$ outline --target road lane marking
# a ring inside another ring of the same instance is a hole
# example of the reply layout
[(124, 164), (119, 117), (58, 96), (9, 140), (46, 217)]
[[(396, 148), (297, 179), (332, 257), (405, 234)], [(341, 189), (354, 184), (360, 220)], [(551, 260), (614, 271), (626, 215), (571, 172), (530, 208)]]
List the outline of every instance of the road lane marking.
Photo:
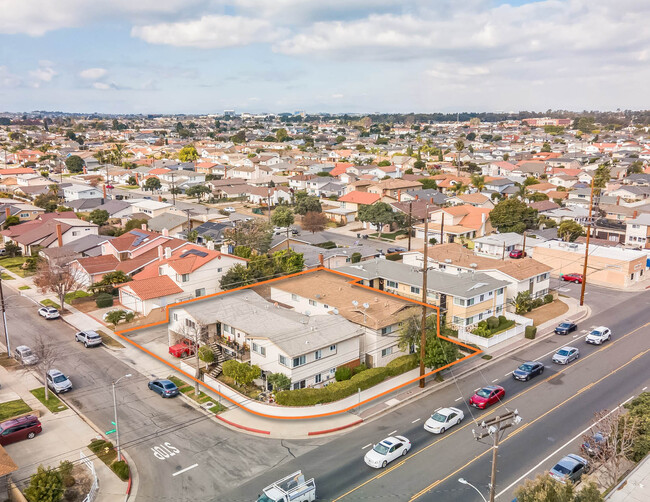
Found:
[(173, 476), (176, 476), (188, 471), (198, 466), (198, 463), (196, 463), (192, 465), (174, 473), (173, 472)]
[(645, 387), (641, 390), (644, 391), (648, 388), (646, 387)]
[(591, 430), (595, 426), (605, 419), (632, 399), (635, 397), (633, 396), (614, 408), (610, 412), (579, 433), (553, 452), (540, 462), (496, 495), (495, 498), (499, 497), (516, 485), (523, 479), (536, 470), (543, 464), (548, 461), (548, 460), (577, 439)]
[(507, 376), (506, 377), (512, 374), (513, 372), (512, 371), (507, 373), (503, 376)]
[[(650, 351), (650, 348), (638, 354), (621, 366), (602, 377), (598, 380), (587, 385), (568, 398), (563, 401), (554, 407), (550, 409), (530, 422), (524, 424), (517, 429), (513, 430), (511, 434), (500, 441), (500, 444), (510, 439), (556, 410), (567, 403), (604, 380), (613, 375)], [(457, 470), (443, 478), (438, 480), (414, 495), (408, 502), (412, 502), (428, 492), (436, 486), (446, 481), (451, 477), (456, 475), (479, 458), (487, 454), (492, 452), (491, 447), (475, 457)]]
[(458, 398), (454, 401), (457, 402), (463, 399), (462, 396)]
[(474, 392), (476, 392), (482, 388), (480, 387), (475, 389), (474, 388)]
[(577, 335), (579, 334), (573, 336), (574, 339), (580, 337), (578, 336), (583, 336), (581, 335)]
[[(591, 357), (599, 353), (604, 348), (600, 348), (585, 357), (579, 359), (572, 365), (562, 367), (558, 372), (535, 384), (529, 387), (507, 400), (500, 403), (499, 407), (492, 409), (494, 411), (504, 407), (513, 400), (528, 393), (541, 385), (548, 382), (564, 373), (570, 368), (577, 366), (583, 363)], [(486, 410), (482, 415), (478, 416), (473, 422), (469, 422), (464, 425), (459, 427), (455, 427), (453, 431), (448, 433), (426, 446), (410, 455), (407, 460), (414, 458), (421, 453), (434, 446), (438, 443), (471, 426), (476, 422), (478, 424), (478, 419), (492, 413)], [(389, 470), (381, 474), (375, 476), (358, 485), (332, 501), (337, 502), (354, 492), (389, 472), (403, 463), (404, 461)], [(614, 341), (611, 345), (615, 344), (643, 329), (650, 326), (650, 321), (627, 333)], [(486, 450), (486, 452), (476, 457), (466, 465), (468, 465), (475, 460), (491, 450)]]
[(362, 450), (367, 448), (373, 445), (372, 444), (371, 442), (370, 444), (368, 444), (362, 447)]
[(500, 379), (497, 378), (493, 380), (492, 383), (494, 383), (498, 381)]
[(418, 418), (414, 420), (413, 419), (412, 423), (415, 423), (421, 420), (421, 418)]
[(387, 435), (391, 436), (397, 432), (397, 430), (395, 430), (391, 432)]

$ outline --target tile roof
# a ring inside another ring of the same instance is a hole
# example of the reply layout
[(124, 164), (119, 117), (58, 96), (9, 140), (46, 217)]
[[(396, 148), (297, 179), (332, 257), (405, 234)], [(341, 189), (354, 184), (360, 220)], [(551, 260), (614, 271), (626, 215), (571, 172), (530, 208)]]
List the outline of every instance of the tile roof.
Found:
[(176, 294), (183, 293), (183, 291), (170, 277), (163, 275), (135, 281), (133, 281), (123, 284), (119, 289), (129, 289), (142, 300), (146, 300)]
[(369, 205), (373, 204), (381, 199), (381, 195), (377, 194), (356, 191), (352, 191), (339, 198), (338, 201), (343, 202), (348, 202), (352, 203)]
[(103, 256), (99, 256), (80, 258), (77, 261), (80, 266), (90, 275), (112, 272), (114, 271), (120, 262), (114, 255), (105, 255)]

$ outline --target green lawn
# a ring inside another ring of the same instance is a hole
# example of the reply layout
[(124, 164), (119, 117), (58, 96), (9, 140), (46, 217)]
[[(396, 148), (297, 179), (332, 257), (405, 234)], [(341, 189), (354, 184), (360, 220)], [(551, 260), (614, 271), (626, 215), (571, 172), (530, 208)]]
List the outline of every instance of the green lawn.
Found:
[(27, 259), (26, 257), (19, 256), (17, 257), (7, 257), (0, 259), (0, 266), (9, 270), (19, 276), (23, 277), (32, 276), (34, 272), (24, 270), (21, 268)]
[(45, 299), (40, 302), (43, 306), (52, 307), (59, 309), (61, 308), (60, 305), (53, 301), (49, 299)]
[(406, 230), (398, 230), (398, 231), (390, 233), (382, 233), (380, 237), (378, 233), (374, 233), (368, 234), (372, 237), (379, 237), (383, 239), (390, 240), (395, 240), (397, 236), (406, 234)]
[(31, 289), (31, 287), (27, 285), (23, 285), (18, 288), (20, 290), (27, 290)]
[(108, 466), (110, 466), (117, 456), (116, 450), (111, 442), (101, 439), (94, 439), (87, 447), (101, 460)]
[(124, 345), (119, 342), (112, 337), (100, 330), (96, 330), (96, 331), (100, 336), (104, 345), (111, 347), (118, 348), (124, 348)]
[(22, 414), (30, 412), (32, 409), (21, 399), (5, 402), (0, 404), (0, 422)]
[(82, 298), (93, 296), (92, 294), (82, 290), (78, 290), (78, 291), (67, 293), (65, 296), (65, 303), (72, 304), (73, 299)]
[(214, 401), (214, 399), (201, 391), (199, 396), (196, 396), (194, 384), (189, 384), (182, 380), (174, 376), (169, 376), (168, 379), (175, 383), (179, 389), (181, 393), (189, 397), (196, 402), (200, 404), (207, 402), (212, 402), (216, 405), (210, 409), (211, 412), (218, 413), (226, 409), (225, 407)]
[(39, 388), (30, 390), (30, 393), (33, 395), (44, 405), (53, 413), (56, 413), (68, 409), (59, 399), (54, 392), (50, 391), (48, 394), (48, 400), (45, 400), (45, 390), (44, 386)]
[(16, 279), (12, 276), (4, 272), (3, 272), (1, 273), (0, 274), (0, 278), (1, 276), (2, 280), (14, 280)]
[(134, 190), (140, 188), (139, 186), (123, 185), (118, 186), (116, 187), (120, 189), (130, 190)]

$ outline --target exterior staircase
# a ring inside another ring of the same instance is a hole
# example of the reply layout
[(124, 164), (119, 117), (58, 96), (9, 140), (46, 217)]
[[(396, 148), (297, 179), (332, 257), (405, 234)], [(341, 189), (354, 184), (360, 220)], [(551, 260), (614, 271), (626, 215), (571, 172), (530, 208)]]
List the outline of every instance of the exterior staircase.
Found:
[(221, 346), (215, 342), (211, 342), (210, 346), (215, 356), (215, 361), (213, 369), (209, 373), (210, 377), (217, 378), (222, 372), (222, 367), (223, 363), (226, 359), (223, 353)]

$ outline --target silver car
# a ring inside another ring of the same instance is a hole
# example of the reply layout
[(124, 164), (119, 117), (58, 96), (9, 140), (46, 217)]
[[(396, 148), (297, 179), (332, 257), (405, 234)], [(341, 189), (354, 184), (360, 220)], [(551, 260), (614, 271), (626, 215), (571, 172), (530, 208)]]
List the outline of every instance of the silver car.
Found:
[(549, 472), (550, 476), (560, 482), (565, 483), (568, 481), (575, 483), (579, 481), (583, 474), (587, 472), (588, 468), (588, 461), (576, 454), (569, 454), (559, 461)]
[(14, 354), (17, 361), (24, 365), (33, 365), (38, 363), (39, 359), (32, 351), (28, 346), (22, 345), (15, 348)]
[(93, 330), (88, 330), (84, 331), (76, 332), (75, 339), (76, 342), (82, 342), (86, 348), (91, 347), (98, 346), (102, 344), (102, 340), (99, 334)]
[(47, 371), (46, 375), (47, 383), (48, 387), (53, 390), (57, 394), (72, 390), (72, 384), (68, 377), (64, 375), (60, 370), (52, 369)]
[(553, 355), (552, 362), (560, 364), (567, 364), (574, 360), (579, 359), (579, 349), (572, 347), (567, 346), (560, 349)]
[(59, 312), (56, 308), (52, 307), (43, 307), (38, 310), (39, 315), (49, 320), (50, 319), (56, 319), (60, 317), (60, 313)]

